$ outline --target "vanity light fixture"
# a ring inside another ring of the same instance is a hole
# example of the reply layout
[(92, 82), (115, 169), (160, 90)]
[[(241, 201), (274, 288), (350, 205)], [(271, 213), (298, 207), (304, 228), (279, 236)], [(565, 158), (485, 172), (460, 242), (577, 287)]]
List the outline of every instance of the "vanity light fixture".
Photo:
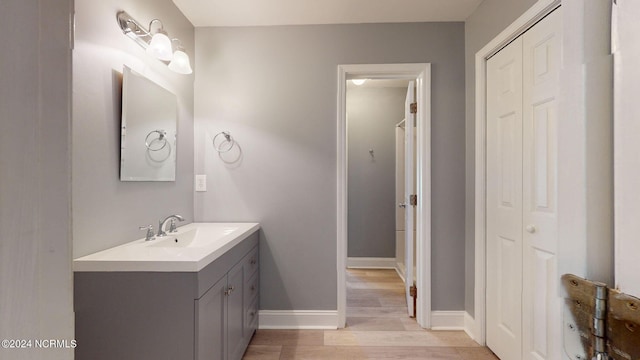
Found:
[[(181, 74), (191, 74), (192, 70), (190, 64), (190, 60), (179, 40), (174, 38), (172, 41), (164, 28), (162, 22), (158, 19), (153, 19), (149, 24), (148, 30), (146, 29), (137, 21), (124, 11), (117, 12), (117, 21), (124, 34), (134, 40), (142, 47), (146, 49), (146, 53), (166, 63), (169, 63), (169, 69)], [(158, 29), (152, 33), (152, 27), (156, 22), (160, 24)], [(172, 42), (176, 40), (179, 44), (174, 52)]]
[(353, 84), (359, 86), (364, 84), (367, 80), (368, 79), (353, 79), (351, 80)]
[(178, 43), (176, 50), (173, 54), (171, 61), (168, 66), (168, 68), (177, 73), (184, 74), (190, 74), (193, 72), (190, 64), (189, 57), (186, 53), (184, 48), (181, 44), (180, 40), (176, 39), (172, 39), (173, 41), (177, 41)]
[(151, 27), (154, 22), (160, 22), (160, 27), (157, 31), (152, 37), (149, 45), (146, 50), (146, 53), (161, 60), (168, 61), (172, 60), (173, 56), (172, 45), (167, 33), (164, 29), (161, 20), (155, 19), (150, 22), (149, 27), (149, 31), (151, 34)]

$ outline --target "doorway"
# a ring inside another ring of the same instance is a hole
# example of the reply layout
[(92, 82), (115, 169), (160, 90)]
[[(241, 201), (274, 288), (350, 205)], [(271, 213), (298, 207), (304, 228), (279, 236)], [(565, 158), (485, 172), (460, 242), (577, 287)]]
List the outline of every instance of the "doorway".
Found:
[(337, 277), (338, 327), (343, 328), (346, 324), (346, 274), (348, 247), (348, 169), (346, 96), (348, 79), (385, 79), (416, 80), (416, 97), (417, 110), (415, 114), (416, 124), (416, 199), (416, 272), (415, 281), (418, 293), (416, 307), (418, 324), (424, 328), (430, 328), (430, 292), (431, 288), (430, 273), (430, 221), (431, 217), (430, 196), (430, 64), (377, 64), (373, 65), (342, 65), (338, 67), (338, 99), (337, 190)]
[[(415, 104), (415, 80), (401, 79), (347, 79), (347, 96), (348, 218), (348, 269), (395, 269), (400, 277), (396, 280), (409, 286), (409, 291), (414, 285), (414, 266), (415, 230), (414, 222), (415, 205), (410, 204), (410, 198), (415, 192), (415, 120), (415, 114), (411, 113), (411, 104)], [(404, 314), (415, 318), (414, 298), (410, 297), (405, 305), (407, 309)], [(353, 292), (352, 283), (347, 281), (348, 292)], [(411, 254), (409, 261), (405, 261), (407, 254)], [(409, 150), (411, 156), (404, 156)], [(412, 231), (405, 231), (408, 225)], [(348, 293), (348, 299), (354, 294)]]

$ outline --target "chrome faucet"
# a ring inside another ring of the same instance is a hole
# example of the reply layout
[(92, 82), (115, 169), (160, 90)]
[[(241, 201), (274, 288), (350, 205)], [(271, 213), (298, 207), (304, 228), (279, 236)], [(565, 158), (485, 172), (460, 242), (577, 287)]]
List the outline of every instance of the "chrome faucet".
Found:
[(146, 230), (146, 234), (145, 241), (155, 240), (155, 236), (153, 230), (153, 226), (151, 225), (147, 225), (149, 226), (142, 226), (138, 228), (141, 230)]
[(159, 221), (159, 226), (157, 234), (158, 237), (166, 236), (168, 234), (164, 231), (165, 225), (166, 227), (166, 222), (170, 220), (170, 224), (169, 233), (176, 232), (176, 220), (180, 221), (184, 221), (183, 217), (179, 215), (170, 215), (164, 219)]

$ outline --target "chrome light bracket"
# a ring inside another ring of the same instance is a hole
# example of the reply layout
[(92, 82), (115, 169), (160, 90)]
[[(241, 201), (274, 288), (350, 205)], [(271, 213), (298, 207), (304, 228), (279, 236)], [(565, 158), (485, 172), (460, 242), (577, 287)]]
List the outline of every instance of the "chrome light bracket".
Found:
[(145, 29), (139, 22), (132, 18), (129, 14), (124, 11), (120, 11), (116, 14), (118, 23), (124, 34), (135, 41), (146, 50), (149, 45), (153, 36), (152, 35), (149, 29)]

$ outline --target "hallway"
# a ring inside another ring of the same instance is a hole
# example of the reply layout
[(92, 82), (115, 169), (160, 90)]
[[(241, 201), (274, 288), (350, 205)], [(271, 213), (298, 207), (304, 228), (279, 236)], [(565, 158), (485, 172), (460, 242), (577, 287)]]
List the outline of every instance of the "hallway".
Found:
[(413, 359), (452, 360), (494, 360), (498, 359), (487, 349), (479, 346), (462, 331), (428, 331), (419, 328), (414, 320), (408, 317), (404, 296), (404, 284), (394, 270), (347, 269), (347, 328), (339, 330), (258, 330), (244, 356), (244, 360), (332, 359)]

